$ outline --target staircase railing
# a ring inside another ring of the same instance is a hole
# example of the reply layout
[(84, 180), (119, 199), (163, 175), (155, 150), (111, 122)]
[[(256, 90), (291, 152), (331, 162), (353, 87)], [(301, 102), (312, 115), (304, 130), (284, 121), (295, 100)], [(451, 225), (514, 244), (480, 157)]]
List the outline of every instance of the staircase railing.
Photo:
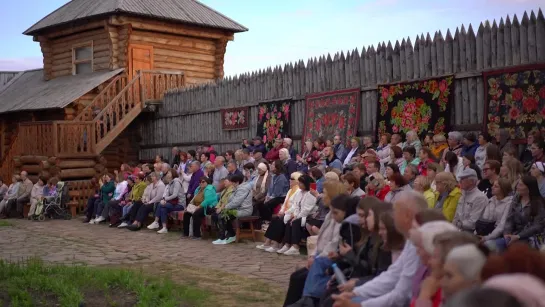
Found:
[(17, 128), (11, 141), (9, 148), (3, 157), (2, 157), (0, 169), (0, 175), (5, 183), (11, 183), (11, 177), (15, 172), (15, 164), (14, 157), (20, 154), (20, 150), (21, 144), (20, 139), (18, 135), (19, 128)]
[[(11, 177), (15, 169), (14, 157), (21, 155), (35, 155), (65, 157), (89, 157), (99, 154), (141, 111), (147, 103), (161, 100), (165, 92), (172, 89), (183, 87), (186, 81), (182, 71), (172, 71), (149, 70), (139, 72), (128, 84), (126, 76), (119, 76), (113, 79), (101, 92), (97, 98), (77, 116), (75, 120), (67, 121), (29, 122), (19, 124), (14, 137), (8, 150), (1, 160), (0, 175), (6, 177), (4, 180), (9, 180), (6, 176)], [(93, 119), (92, 116), (98, 109), (102, 110)]]
[(74, 121), (88, 121), (93, 120), (96, 115), (107, 105), (111, 102), (126, 85), (128, 81), (127, 75), (123, 74), (115, 77), (95, 98), (91, 103), (87, 106), (75, 117)]

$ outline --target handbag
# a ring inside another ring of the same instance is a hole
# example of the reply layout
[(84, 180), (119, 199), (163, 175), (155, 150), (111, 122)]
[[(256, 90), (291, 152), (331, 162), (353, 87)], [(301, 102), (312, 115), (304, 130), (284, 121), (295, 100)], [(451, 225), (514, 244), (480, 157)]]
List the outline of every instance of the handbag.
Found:
[(192, 214), (197, 210), (197, 206), (196, 206), (192, 203), (190, 203), (185, 210), (187, 212)]
[(480, 236), (486, 236), (490, 234), (495, 228), (495, 226), (496, 222), (494, 221), (483, 220), (479, 219), (478, 221), (477, 219), (475, 226), (476, 234)]

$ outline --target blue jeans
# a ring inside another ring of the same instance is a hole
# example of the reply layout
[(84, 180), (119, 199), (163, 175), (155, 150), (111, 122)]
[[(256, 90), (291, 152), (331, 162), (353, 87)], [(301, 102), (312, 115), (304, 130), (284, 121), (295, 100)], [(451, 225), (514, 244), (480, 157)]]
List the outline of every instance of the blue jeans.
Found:
[(334, 263), (327, 257), (317, 257), (314, 261), (310, 269), (305, 282), (305, 286), (303, 292), (303, 296), (307, 296), (317, 298), (321, 298), (326, 291), (327, 283), (332, 276), (326, 275), (326, 269), (330, 267)]
[(181, 211), (185, 209), (183, 205), (174, 205), (168, 202), (164, 205), (159, 204), (156, 209), (155, 216), (159, 218), (159, 223), (161, 223), (165, 228), (167, 221), (169, 212)]
[(133, 205), (133, 203), (128, 204), (130, 205), (126, 205), (122, 207), (122, 217), (125, 217), (129, 212)]

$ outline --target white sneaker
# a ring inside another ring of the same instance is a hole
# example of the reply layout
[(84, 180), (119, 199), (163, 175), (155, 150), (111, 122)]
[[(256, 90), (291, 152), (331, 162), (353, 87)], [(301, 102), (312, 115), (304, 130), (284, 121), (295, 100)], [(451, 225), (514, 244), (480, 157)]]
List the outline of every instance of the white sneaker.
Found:
[(270, 253), (274, 253), (278, 251), (278, 248), (276, 248), (272, 246), (271, 246), (267, 248), (266, 247), (265, 251)]
[(159, 234), (163, 234), (168, 233), (168, 229), (165, 227), (164, 227), (160, 230), (156, 232)]
[(153, 223), (148, 226), (147, 225), (147, 229), (153, 230), (155, 229), (159, 229), (160, 226), (159, 223), (154, 221)]
[(123, 222), (116, 228), (124, 228), (128, 226), (129, 224), (125, 222)]
[(99, 216), (96, 220), (95, 218), (94, 224), (98, 224), (106, 220), (105, 219), (105, 218), (101, 216)]
[(259, 244), (261, 245), (256, 246), (257, 249), (264, 250), (268, 249), (270, 246), (263, 244)]
[(300, 255), (300, 253), (299, 249), (294, 248), (296, 247), (291, 247), (289, 250), (284, 253), (284, 255)]
[(92, 219), (87, 223), (91, 224), (95, 224), (95, 219)]
[(291, 248), (286, 245), (285, 245), (279, 250), (277, 250), (277, 253), (282, 254), (283, 254), (289, 250)]

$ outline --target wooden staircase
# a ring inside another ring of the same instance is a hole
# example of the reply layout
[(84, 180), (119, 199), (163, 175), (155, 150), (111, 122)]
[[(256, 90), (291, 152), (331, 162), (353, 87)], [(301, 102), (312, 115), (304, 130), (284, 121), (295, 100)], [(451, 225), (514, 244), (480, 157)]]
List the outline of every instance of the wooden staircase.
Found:
[(150, 70), (148, 71), (139, 71), (132, 80), (128, 80), (127, 75), (121, 75), (114, 78), (99, 94), (74, 120), (66, 121), (30, 122), (20, 124), (10, 147), (2, 158), (0, 169), (0, 174), (4, 180), (9, 183), (11, 175), (15, 173), (16, 167), (14, 158), (18, 156), (29, 155), (72, 159), (97, 157), (143, 110), (147, 103), (161, 101), (165, 92), (171, 89), (183, 87), (186, 82), (182, 71), (168, 71)]

